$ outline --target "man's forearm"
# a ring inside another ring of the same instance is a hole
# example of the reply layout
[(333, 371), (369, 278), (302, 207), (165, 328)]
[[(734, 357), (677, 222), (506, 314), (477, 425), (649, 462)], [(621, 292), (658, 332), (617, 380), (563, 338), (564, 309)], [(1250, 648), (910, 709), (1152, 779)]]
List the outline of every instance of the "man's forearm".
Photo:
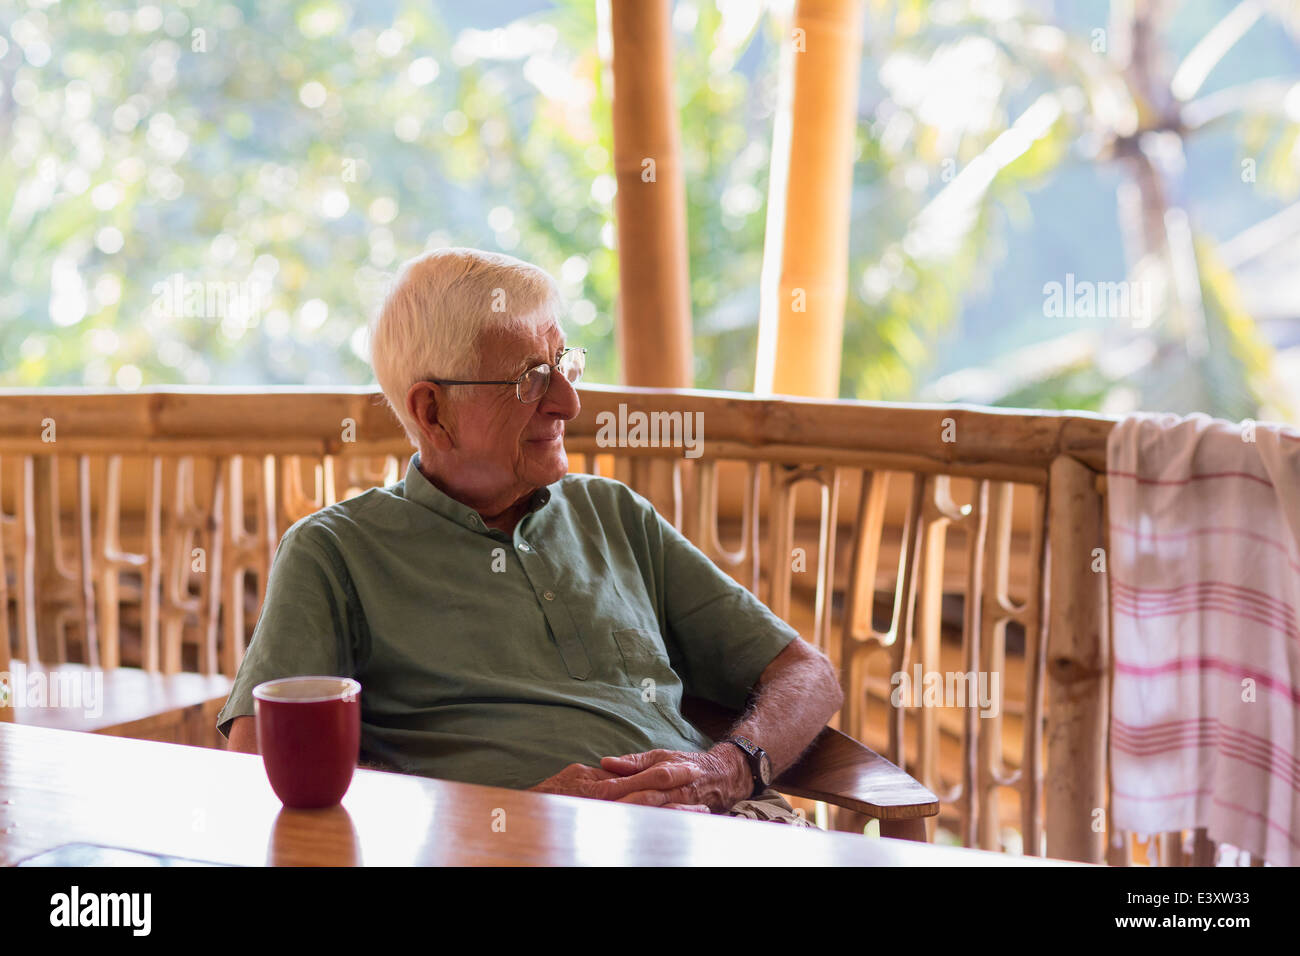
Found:
[[(827, 657), (802, 640), (796, 637), (766, 666), (753, 689), (751, 705), (725, 736), (746, 736), (768, 753), (774, 778), (794, 764), (844, 702), (838, 679)], [(603, 757), (600, 771), (620, 775), (638, 786), (623, 798), (656, 806), (707, 805), (714, 813), (724, 813), (754, 791), (754, 779), (746, 753), (736, 744), (718, 742), (705, 753), (656, 750), (641, 754)]]
[(746, 736), (768, 752), (774, 778), (794, 764), (822, 730), (828, 720), (842, 706), (843, 696), (836, 676), (827, 659), (801, 641), (796, 641), (781, 653), (764, 672), (756, 688), (752, 706), (728, 734)]
[(259, 752), (255, 718), (251, 716), (241, 716), (234, 719), (230, 728), (226, 747), (227, 751), (255, 754)]

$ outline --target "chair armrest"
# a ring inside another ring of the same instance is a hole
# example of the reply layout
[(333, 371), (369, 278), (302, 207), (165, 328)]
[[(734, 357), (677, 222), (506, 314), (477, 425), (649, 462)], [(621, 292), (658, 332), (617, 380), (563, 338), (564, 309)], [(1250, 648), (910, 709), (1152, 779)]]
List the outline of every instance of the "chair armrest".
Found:
[[(940, 809), (939, 798), (904, 771), (851, 737), (828, 726), (819, 735), (801, 758), (774, 781), (773, 787), (783, 793), (833, 804), (883, 821), (916, 819), (937, 815)], [(735, 712), (702, 698), (686, 697), (683, 701), (683, 715), (712, 740), (724, 737), (740, 716)]]

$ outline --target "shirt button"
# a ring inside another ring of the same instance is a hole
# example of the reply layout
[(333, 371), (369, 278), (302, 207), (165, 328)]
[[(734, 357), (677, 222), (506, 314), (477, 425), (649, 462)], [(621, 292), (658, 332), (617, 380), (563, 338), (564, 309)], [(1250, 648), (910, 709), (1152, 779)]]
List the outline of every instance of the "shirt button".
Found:
[(553, 592), (548, 590), (548, 591), (544, 592), (544, 598), (549, 601), (554, 599), (555, 596)]
[(530, 546), (525, 542), (520, 542), (518, 546), (521, 551), (527, 552), (530, 550)]

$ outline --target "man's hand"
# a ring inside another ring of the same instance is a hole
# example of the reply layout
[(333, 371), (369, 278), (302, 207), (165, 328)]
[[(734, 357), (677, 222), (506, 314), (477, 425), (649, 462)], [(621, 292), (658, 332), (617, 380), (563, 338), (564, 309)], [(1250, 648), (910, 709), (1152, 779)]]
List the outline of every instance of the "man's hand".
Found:
[[(549, 793), (608, 800), (616, 800), (636, 790), (642, 783), (603, 769), (575, 763), (566, 767), (558, 773), (530, 788), (534, 792)], [(699, 812), (709, 812), (709, 808), (704, 806), (664, 803), (654, 805)]]
[(719, 743), (706, 752), (686, 752), (659, 750), (602, 759), (602, 768), (623, 775), (623, 783), (634, 788), (614, 800), (653, 806), (697, 807), (724, 814), (737, 802), (750, 796), (753, 788), (753, 778), (746, 760), (738, 747), (730, 743)]

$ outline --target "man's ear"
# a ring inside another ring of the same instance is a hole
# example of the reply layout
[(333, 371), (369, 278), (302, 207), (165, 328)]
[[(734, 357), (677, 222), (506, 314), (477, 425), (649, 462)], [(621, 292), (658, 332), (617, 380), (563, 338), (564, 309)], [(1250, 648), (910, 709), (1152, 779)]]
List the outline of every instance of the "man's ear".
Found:
[(423, 437), (438, 451), (449, 451), (454, 444), (444, 422), (447, 405), (447, 394), (443, 388), (433, 383), (417, 382), (411, 386), (406, 398), (408, 412), (414, 419)]

